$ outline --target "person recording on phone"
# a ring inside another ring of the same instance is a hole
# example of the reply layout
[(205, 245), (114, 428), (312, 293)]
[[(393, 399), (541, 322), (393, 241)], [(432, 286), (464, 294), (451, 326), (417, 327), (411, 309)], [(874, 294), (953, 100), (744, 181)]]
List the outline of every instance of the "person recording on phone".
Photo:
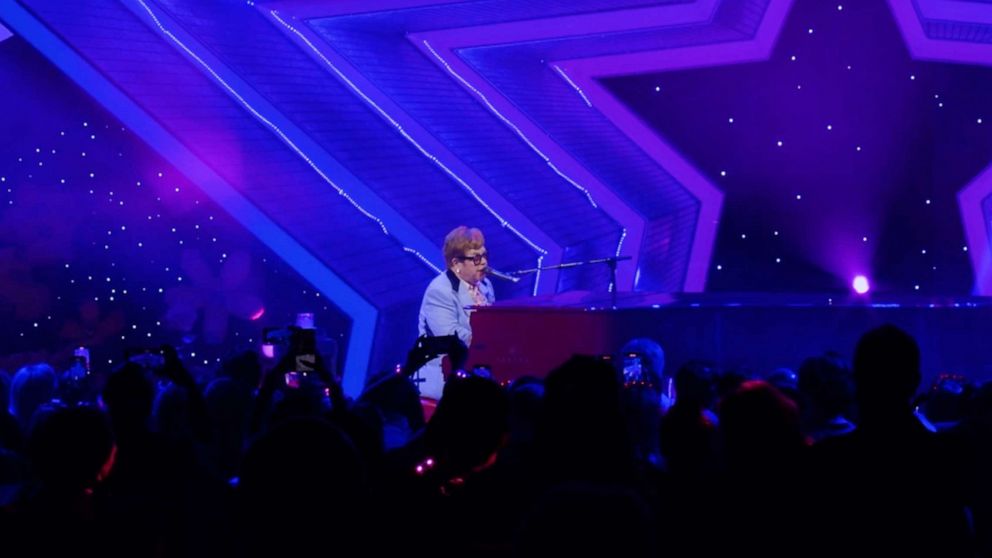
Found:
[[(343, 413), (347, 411), (348, 402), (341, 388), (339, 380), (318, 346), (318, 334), (313, 324), (313, 314), (303, 313), (297, 315), (296, 325), (264, 333), (264, 343), (272, 345), (270, 354), (262, 353), (273, 358), (278, 357), (275, 365), (264, 374), (255, 399), (255, 405), (250, 422), (250, 432), (262, 432), (273, 424), (289, 418), (322, 415), (326, 412)], [(336, 345), (332, 342), (323, 346), (330, 349), (332, 357), (336, 354)]]
[[(419, 314), (418, 329), (420, 335), (431, 337), (455, 334), (467, 347), (471, 344), (472, 336), (470, 317), (473, 307), (489, 306), (496, 300), (492, 283), (486, 277), (488, 270), (488, 256), (483, 233), (478, 229), (460, 225), (447, 235), (444, 242), (443, 253), (447, 269), (430, 282), (424, 294)], [(430, 361), (420, 369), (420, 391), (422, 396), (440, 399), (444, 383), (440, 356)]]

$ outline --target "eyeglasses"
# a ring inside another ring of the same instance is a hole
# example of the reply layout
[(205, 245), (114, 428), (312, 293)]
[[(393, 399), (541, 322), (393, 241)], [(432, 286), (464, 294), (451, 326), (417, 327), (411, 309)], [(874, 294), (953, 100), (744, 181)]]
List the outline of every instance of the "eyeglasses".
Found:
[(484, 259), (485, 260), (488, 261), (488, 253), (484, 253), (471, 256), (457, 256), (462, 261), (472, 261), (476, 265), (480, 265)]

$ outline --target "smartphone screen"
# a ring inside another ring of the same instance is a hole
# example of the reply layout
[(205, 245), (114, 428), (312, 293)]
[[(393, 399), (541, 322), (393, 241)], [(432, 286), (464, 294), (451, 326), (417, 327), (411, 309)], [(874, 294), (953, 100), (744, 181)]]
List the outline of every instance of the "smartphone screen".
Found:
[(623, 375), (623, 381), (626, 383), (639, 382), (643, 380), (643, 371), (641, 357), (635, 353), (629, 353), (624, 356)]
[(301, 374), (296, 371), (291, 371), (284, 374), (284, 379), (285, 383), (288, 388), (297, 389), (301, 386)]
[(295, 340), (294, 345), (296, 370), (302, 372), (310, 372), (316, 370), (316, 339), (315, 330), (311, 329), (299, 329), (294, 332)]
[(125, 351), (125, 357), (128, 361), (142, 366), (146, 368), (156, 369), (164, 366), (165, 362), (164, 356), (159, 348), (130, 348)]

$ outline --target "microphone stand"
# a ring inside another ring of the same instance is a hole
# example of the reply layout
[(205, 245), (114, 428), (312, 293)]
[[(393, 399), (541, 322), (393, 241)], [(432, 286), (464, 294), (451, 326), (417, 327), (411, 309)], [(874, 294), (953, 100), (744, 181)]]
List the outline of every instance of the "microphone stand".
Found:
[(547, 270), (566, 269), (594, 264), (605, 264), (609, 267), (610, 273), (610, 278), (609, 289), (611, 293), (611, 307), (616, 309), (616, 297), (617, 293), (616, 276), (617, 262), (633, 259), (631, 256), (613, 256), (609, 257), (593, 259), (584, 261), (566, 262), (561, 264), (525, 269), (507, 273), (510, 275), (524, 275)]

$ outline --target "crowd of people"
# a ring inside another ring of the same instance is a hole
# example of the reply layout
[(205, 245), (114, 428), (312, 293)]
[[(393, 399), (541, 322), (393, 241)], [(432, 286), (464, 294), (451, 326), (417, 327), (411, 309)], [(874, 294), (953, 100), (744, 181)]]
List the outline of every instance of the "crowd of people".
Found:
[(42, 363), (24, 367), (0, 381), (8, 407), (0, 415), (0, 544), (4, 555), (54, 555), (68, 551), (133, 556), (377, 555), (381, 552), (462, 556), (631, 555), (643, 556), (806, 555), (990, 556), (992, 387), (949, 376), (921, 391), (920, 354), (915, 339), (892, 325), (866, 332), (855, 349), (850, 365), (838, 354), (811, 357), (796, 368), (749, 375), (700, 361), (646, 375), (647, 381), (625, 382), (624, 372), (597, 358), (577, 355), (554, 370), (502, 384), (470, 373), (450, 376), (434, 413), (426, 422), (416, 384), (403, 374), (372, 375), (362, 396), (348, 400), (319, 360), (314, 375), (287, 383), (285, 365), (263, 370), (256, 353), (237, 354), (208, 378), (193, 378), (173, 350), (155, 364), (132, 360), (106, 376), (104, 383), (82, 386)]

